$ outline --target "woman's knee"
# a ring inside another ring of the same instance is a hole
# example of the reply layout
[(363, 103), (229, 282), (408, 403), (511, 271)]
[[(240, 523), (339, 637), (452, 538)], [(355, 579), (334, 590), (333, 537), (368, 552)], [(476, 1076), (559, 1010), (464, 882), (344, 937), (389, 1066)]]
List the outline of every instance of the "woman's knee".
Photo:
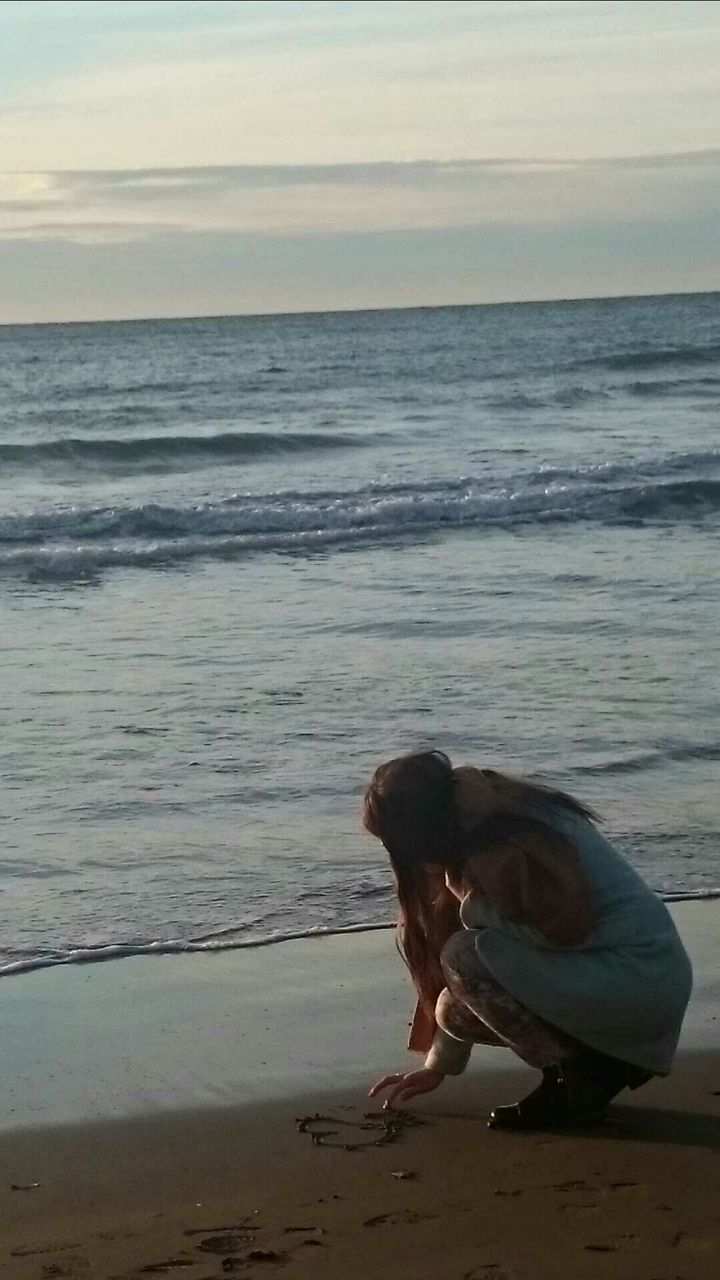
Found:
[(441, 993), (436, 1003), (435, 1016), (437, 1024), (445, 1033), (458, 1040), (472, 1042), (477, 1038), (477, 1028), (483, 1025), (470, 1010), (446, 988)]
[(440, 994), (437, 1000), (435, 1008), (435, 1017), (437, 1025), (444, 1031), (450, 1033), (454, 1021), (458, 1003), (446, 987)]
[(443, 974), (449, 987), (457, 983), (458, 979), (467, 968), (469, 964), (479, 967), (479, 960), (472, 931), (460, 930), (451, 935), (443, 946), (440, 956), (440, 961)]

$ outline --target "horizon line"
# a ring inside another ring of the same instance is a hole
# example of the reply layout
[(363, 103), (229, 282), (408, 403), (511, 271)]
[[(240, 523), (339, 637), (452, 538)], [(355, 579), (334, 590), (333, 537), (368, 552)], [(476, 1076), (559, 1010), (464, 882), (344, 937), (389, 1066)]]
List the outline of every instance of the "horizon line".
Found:
[(368, 314), (390, 311), (406, 311), (456, 309), (471, 309), (510, 306), (543, 306), (557, 304), (623, 301), (661, 298), (710, 296), (720, 294), (720, 289), (701, 290), (674, 290), (657, 293), (626, 293), (601, 295), (561, 296), (542, 299), (506, 299), (495, 301), (470, 303), (460, 302), (403, 304), (371, 307), (356, 307), (312, 308), (293, 311), (223, 312), (216, 313), (115, 317), (64, 320), (0, 321), (0, 329), (26, 327), (61, 327), (112, 324), (152, 324), (206, 320), (283, 318), (302, 316)]

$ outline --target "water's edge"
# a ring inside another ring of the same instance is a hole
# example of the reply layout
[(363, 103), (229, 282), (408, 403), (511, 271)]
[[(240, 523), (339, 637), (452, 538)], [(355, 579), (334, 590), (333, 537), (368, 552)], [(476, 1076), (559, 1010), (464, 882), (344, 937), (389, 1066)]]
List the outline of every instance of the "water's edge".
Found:
[[(116, 943), (93, 947), (81, 947), (63, 952), (24, 958), (0, 964), (0, 978), (63, 965), (93, 964), (137, 956), (154, 955), (158, 956), (254, 949), (295, 941), (391, 929), (395, 927), (394, 922), (360, 923), (330, 927), (319, 926), (302, 930), (279, 932), (252, 938), (227, 938), (228, 929), (196, 939), (182, 940), (177, 939), (159, 940), (137, 943)], [(720, 888), (715, 889), (667, 893), (660, 895), (666, 903), (694, 901), (720, 900)]]

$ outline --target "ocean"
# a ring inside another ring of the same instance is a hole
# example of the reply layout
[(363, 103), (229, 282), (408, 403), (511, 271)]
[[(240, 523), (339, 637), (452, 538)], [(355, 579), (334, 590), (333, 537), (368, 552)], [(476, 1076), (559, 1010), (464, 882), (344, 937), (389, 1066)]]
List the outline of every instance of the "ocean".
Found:
[(241, 947), (327, 930), (381, 925), (394, 915), (384, 850), (361, 830), (360, 799), (372, 769), (391, 754), (436, 745), (461, 762), (525, 772), (565, 787), (602, 812), (608, 833), (657, 890), (672, 898), (720, 892), (718, 787), (720, 759), (720, 293), (687, 296), (346, 313), (0, 328), (0, 544), (2, 845), (0, 849), (0, 972), (138, 953)]

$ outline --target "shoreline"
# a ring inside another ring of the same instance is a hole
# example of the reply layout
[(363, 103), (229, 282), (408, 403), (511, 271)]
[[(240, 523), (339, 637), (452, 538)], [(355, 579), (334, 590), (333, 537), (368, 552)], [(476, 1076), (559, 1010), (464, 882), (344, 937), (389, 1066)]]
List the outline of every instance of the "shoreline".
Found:
[[(320, 1090), (350, 1087), (394, 1069), (412, 1069), (421, 1060), (404, 1048), (414, 1001), (410, 980), (395, 951), (393, 931), (377, 929), (307, 938), (280, 946), (194, 954), (131, 956), (112, 964), (62, 965), (35, 971), (0, 985), (0, 1032), (3, 1036), (5, 1072), (0, 1094), (0, 1134), (9, 1130), (151, 1114), (160, 1111), (274, 1101)], [(713, 900), (676, 903), (670, 908), (695, 965), (695, 986), (680, 1045), (683, 1052), (701, 1051), (718, 1046), (720, 986), (714, 963), (720, 908)], [(479, 1047), (474, 1050), (470, 1074), (496, 1072), (502, 1051)]]
[[(177, 939), (159, 940), (140, 943), (111, 943), (93, 947), (79, 947), (62, 954), (47, 956), (37, 956), (0, 965), (0, 980), (41, 970), (70, 965), (98, 964), (144, 956), (192, 955), (251, 950), (293, 942), (394, 929), (396, 924), (392, 921), (379, 922), (363, 922), (328, 927), (318, 926), (248, 939), (223, 940), (225, 934), (232, 931), (225, 928), (198, 939), (181, 940)], [(668, 892), (657, 894), (668, 905), (687, 902), (711, 902), (720, 900), (720, 888)]]
[[(382, 1280), (600, 1280), (707, 1280), (718, 1271), (717, 1162), (720, 1145), (720, 1059), (716, 957), (720, 908), (708, 901), (671, 908), (695, 963), (696, 987), (673, 1075), (621, 1096), (605, 1122), (574, 1132), (511, 1134), (489, 1131), (485, 1119), (491, 1106), (521, 1097), (537, 1078), (508, 1052), (477, 1046), (470, 1069), (418, 1103), (396, 1141), (376, 1146), (384, 1117), (366, 1097), (373, 1078), (419, 1061), (403, 1050), (413, 993), (388, 936), (377, 932), (308, 940), (236, 954), (128, 958), (123, 964), (56, 967), (1, 985), (6, 1064), (0, 1148), (6, 1177), (0, 1182), (0, 1272), (5, 1280), (143, 1280), (162, 1275), (211, 1280), (230, 1274), (253, 1277), (282, 1271), (287, 1280)], [(327, 1116), (309, 1127), (339, 1146), (318, 1146), (297, 1119)]]

